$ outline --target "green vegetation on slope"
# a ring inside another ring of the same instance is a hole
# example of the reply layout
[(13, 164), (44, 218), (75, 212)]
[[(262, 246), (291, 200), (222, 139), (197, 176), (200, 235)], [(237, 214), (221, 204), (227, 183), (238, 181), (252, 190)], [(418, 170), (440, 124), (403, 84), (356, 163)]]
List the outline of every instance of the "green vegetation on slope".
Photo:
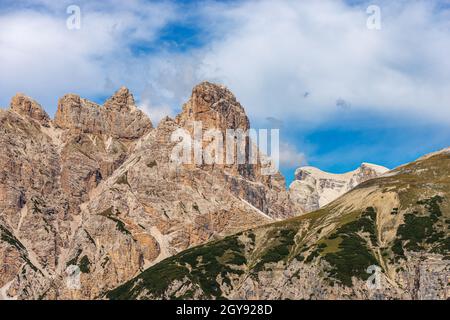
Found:
[(287, 259), (288, 256), (292, 247), (295, 243), (294, 239), (297, 231), (292, 229), (273, 229), (267, 236), (268, 238), (275, 239), (276, 244), (270, 247), (261, 255), (257, 264), (253, 267), (253, 271), (256, 272), (263, 270), (266, 264), (274, 262), (275, 263)]
[[(342, 226), (325, 239), (320, 242), (317, 247), (307, 258), (305, 262), (310, 262), (316, 257), (320, 256), (330, 264), (330, 276), (346, 286), (352, 286), (352, 276), (365, 280), (370, 276), (366, 271), (370, 265), (379, 264), (369, 247), (377, 245), (376, 216), (375, 208), (369, 207), (362, 213), (360, 218)], [(367, 238), (363, 236), (367, 234)]]
[(6, 242), (15, 247), (18, 251), (26, 250), (22, 243), (7, 229), (1, 225), (0, 226), (0, 238), (1, 240)]
[[(397, 265), (400, 259), (406, 259), (405, 252), (438, 253), (449, 259), (449, 204), (446, 199), (450, 190), (450, 154), (440, 154), (403, 166), (396, 170), (395, 174), (368, 181), (360, 185), (352, 192), (353, 196), (363, 189), (371, 188), (370, 195), (382, 200), (384, 192), (392, 192), (398, 195), (399, 203), (397, 207), (391, 209), (389, 218), (377, 214), (376, 209), (368, 202), (365, 209), (347, 200), (353, 198), (345, 196), (338, 202), (314, 212), (268, 225), (214, 242), (188, 250), (163, 261), (147, 270), (137, 277), (107, 294), (107, 298), (116, 299), (153, 298), (224, 298), (229, 292), (223, 292), (225, 284), (238, 288), (237, 276), (242, 275), (240, 282), (250, 276), (254, 281), (259, 282), (260, 272), (270, 272), (271, 265), (283, 261), (285, 267), (296, 260), (301, 262), (293, 272), (294, 276), (308, 264), (319, 269), (319, 275), (331, 283), (351, 287), (353, 277), (366, 281), (370, 275), (367, 271), (368, 266), (377, 265), (390, 271), (391, 264)], [(389, 243), (382, 241), (386, 235), (396, 237)], [(326, 229), (326, 236), (318, 236)], [(175, 284), (184, 290), (174, 289)], [(325, 271), (321, 264), (325, 262)]]
[(116, 184), (120, 184), (119, 185), (123, 184), (128, 186), (131, 187), (128, 181), (128, 172), (126, 172), (118, 178), (116, 182)]
[(0, 240), (4, 241), (12, 246), (14, 246), (20, 253), (21, 257), (34, 271), (38, 271), (38, 269), (31, 262), (28, 257), (28, 253), (25, 247), (8, 229), (1, 225), (0, 226)]
[(80, 249), (78, 249), (76, 255), (66, 263), (66, 267), (70, 266), (71, 265), (77, 265), (82, 273), (89, 273), (90, 271), (90, 269), (91, 263), (89, 259), (85, 254), (80, 260), (79, 258), (82, 252), (82, 250)]
[(89, 259), (85, 254), (80, 260), (79, 265), (80, 271), (83, 273), (89, 273), (90, 271), (90, 267), (91, 263)]
[(422, 200), (417, 202), (418, 205), (422, 205), (426, 209), (426, 213), (422, 215), (417, 211), (405, 214), (403, 224), (398, 227), (396, 239), (393, 244), (392, 249), (395, 255), (395, 259), (405, 259), (404, 250), (416, 252), (425, 250), (434, 253), (438, 253), (446, 256), (450, 251), (450, 239), (448, 236), (448, 228), (447, 224), (444, 220), (440, 206), (443, 201), (443, 197), (439, 196), (434, 197)]
[[(223, 298), (222, 291), (218, 282), (219, 275), (224, 283), (231, 284), (230, 278), (233, 274), (238, 275), (244, 273), (239, 266), (245, 265), (247, 261), (243, 252), (244, 246), (240, 241), (237, 236), (233, 236), (201, 246), (189, 249), (177, 255), (167, 259), (148, 269), (138, 276), (117, 289), (111, 291), (106, 295), (110, 299), (134, 299), (141, 293), (145, 291), (157, 297), (162, 297), (170, 284), (176, 280), (183, 281), (187, 279), (201, 290), (205, 298)], [(171, 299), (180, 298), (190, 298), (193, 293), (192, 291), (188, 291), (185, 296), (179, 297), (170, 296)]]
[(106, 210), (100, 213), (99, 215), (107, 218), (115, 222), (116, 224), (116, 229), (126, 235), (131, 235), (130, 231), (128, 229), (127, 230), (124, 222), (114, 216), (112, 207), (111, 207)]

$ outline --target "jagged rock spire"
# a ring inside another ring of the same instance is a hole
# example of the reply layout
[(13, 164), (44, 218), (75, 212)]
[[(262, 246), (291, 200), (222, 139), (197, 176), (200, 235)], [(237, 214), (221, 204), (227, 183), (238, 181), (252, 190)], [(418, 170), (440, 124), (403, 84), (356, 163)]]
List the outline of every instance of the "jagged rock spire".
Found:
[(105, 102), (105, 107), (108, 108), (122, 110), (123, 108), (127, 108), (131, 106), (135, 106), (135, 101), (133, 96), (129, 89), (125, 87), (121, 87), (118, 91), (116, 91), (114, 95)]
[(216, 128), (220, 130), (233, 129), (239, 129), (248, 130), (250, 126), (249, 121), (244, 109), (230, 90), (224, 86), (207, 82), (203, 82), (194, 87), (190, 100), (183, 106), (183, 110), (177, 117), (177, 121), (181, 126), (185, 126), (194, 121), (203, 121), (203, 129)]
[(39, 103), (27, 96), (21, 93), (17, 93), (12, 99), (10, 105), (10, 109), (15, 112), (24, 116), (29, 117), (37, 121), (43, 125), (47, 125), (50, 119), (48, 115)]
[(66, 95), (59, 100), (58, 105), (58, 109), (54, 121), (56, 126), (65, 129), (71, 129), (87, 133), (106, 134), (119, 138), (134, 139), (138, 138), (146, 133), (152, 128), (152, 124), (149, 118), (142, 112), (135, 107), (135, 102), (133, 96), (127, 88), (122, 87), (110, 98), (106, 101), (103, 107), (73, 94)]

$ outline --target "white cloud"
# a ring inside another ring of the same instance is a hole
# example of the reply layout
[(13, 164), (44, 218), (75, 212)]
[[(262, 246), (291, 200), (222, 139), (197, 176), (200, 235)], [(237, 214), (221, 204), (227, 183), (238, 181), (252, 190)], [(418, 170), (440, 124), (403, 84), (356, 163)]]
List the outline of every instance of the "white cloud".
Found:
[(161, 120), (167, 116), (174, 118), (174, 113), (172, 108), (171, 107), (167, 105), (153, 106), (149, 100), (144, 100), (140, 105), (139, 103), (139, 108), (147, 114), (151, 120), (154, 126), (156, 127)]
[(77, 1), (81, 8), (81, 30), (67, 30), (65, 21), (69, 16), (66, 12), (67, 5), (73, 4), (69, 1), (61, 2), (36, 0), (38, 1), (24, 1), (20, 10), (0, 11), (0, 104), (5, 105), (8, 99), (18, 91), (24, 91), (37, 99), (49, 109), (55, 111), (57, 98), (65, 93), (74, 92), (86, 96), (103, 96), (112, 93), (111, 85), (117, 88), (123, 84), (139, 89), (145, 74), (147, 66), (136, 62), (146, 62), (134, 56), (131, 46), (154, 41), (160, 29), (176, 17), (176, 9), (172, 4), (140, 1), (105, 1)]
[[(89, 97), (107, 95), (121, 85), (127, 85), (135, 92), (142, 105), (155, 117), (180, 109), (195, 83), (205, 80), (225, 82), (243, 104), (251, 118), (261, 123), (269, 116), (288, 122), (321, 124), (340, 113), (366, 110), (392, 116), (407, 115), (425, 120), (444, 123), (450, 122), (450, 60), (446, 57), (450, 51), (450, 11), (436, 10), (437, 1), (381, 2), (382, 29), (378, 31), (366, 29), (366, 5), (350, 6), (338, 0), (308, 1), (278, 1), (206, 2), (191, 5), (193, 10), (183, 11), (175, 2), (150, 2), (142, 0), (78, 1), (82, 11), (82, 30), (70, 31), (65, 28), (66, 8), (73, 1), (21, 0), (21, 10), (0, 10), (0, 105), (4, 105), (16, 91), (23, 91), (41, 101), (52, 113), (56, 106), (56, 98), (67, 92), (74, 92)], [(207, 42), (202, 47), (175, 53), (163, 49), (135, 52), (134, 48), (157, 43), (160, 30), (172, 22), (187, 20), (198, 25), (204, 33), (201, 37)], [(10, 7), (18, 7), (17, 2), (9, 1)]]
[(405, 2), (394, 4), (386, 1), (381, 4), (382, 29), (378, 31), (366, 29), (366, 6), (351, 7), (339, 1), (250, 1), (240, 6), (209, 8), (208, 17), (220, 22), (218, 40), (211, 44), (204, 61), (206, 75), (218, 77), (232, 88), (251, 114), (259, 118), (273, 116), (283, 119), (294, 119), (319, 123), (343, 110), (336, 105), (336, 101), (346, 101), (352, 110), (368, 110), (381, 113), (410, 115), (435, 121), (450, 122), (450, 60), (446, 57), (450, 51), (450, 28), (448, 12), (437, 11), (431, 2)]
[[(157, 55), (146, 59), (145, 64), (148, 68), (145, 78), (145, 84), (140, 94), (141, 99), (146, 108), (151, 105), (153, 110), (161, 110), (160, 115), (173, 115), (181, 110), (182, 106), (188, 99), (194, 86), (203, 80), (198, 73), (201, 63), (201, 58), (192, 51), (187, 55), (176, 53), (162, 52)], [(152, 112), (148, 112), (159, 119), (158, 113)], [(150, 118), (154, 121), (160, 121), (156, 119)]]
[(280, 143), (280, 166), (283, 168), (297, 168), (305, 165), (306, 163), (306, 158), (304, 153), (298, 151), (295, 146), (285, 142), (281, 142), (283, 143)]

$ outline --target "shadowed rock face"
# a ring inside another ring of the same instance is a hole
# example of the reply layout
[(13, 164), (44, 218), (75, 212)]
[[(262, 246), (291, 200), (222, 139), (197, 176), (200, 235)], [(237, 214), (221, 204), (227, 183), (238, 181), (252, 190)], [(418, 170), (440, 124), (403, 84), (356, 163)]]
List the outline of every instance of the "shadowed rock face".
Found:
[[(292, 205), (281, 175), (263, 176), (259, 174), (260, 165), (210, 166), (181, 166), (173, 162), (170, 156), (175, 144), (171, 139), (172, 133), (181, 127), (188, 128), (193, 120), (202, 120), (207, 127), (248, 129), (249, 123), (244, 111), (233, 95), (225, 87), (203, 82), (193, 90), (192, 97), (185, 105), (181, 114), (174, 120), (166, 117), (155, 129), (145, 114), (136, 108), (133, 97), (127, 88), (121, 88), (102, 106), (72, 94), (65, 95), (59, 102), (55, 119), (51, 120), (37, 103), (23, 95), (15, 97), (9, 111), (0, 111), (0, 146), (4, 151), (0, 156), (0, 224), (2, 228), (0, 242), (0, 291), (2, 295), (24, 299), (51, 298), (98, 298), (105, 292), (130, 279), (148, 266), (187, 248), (283, 217), (289, 217), (300, 212)], [(81, 271), (81, 288), (76, 290), (67, 287), (67, 266), (78, 266)]]
[[(285, 178), (279, 173), (268, 175), (262, 175), (263, 162), (260, 154), (256, 164), (250, 164), (249, 157), (251, 142), (248, 137), (243, 140), (245, 153), (246, 164), (238, 164), (237, 155), (234, 155), (234, 163), (229, 165), (225, 164), (201, 165), (202, 169), (212, 172), (215, 171), (220, 173), (225, 181), (228, 189), (236, 196), (247, 201), (265, 214), (275, 218), (284, 218), (293, 216), (303, 213), (302, 209), (292, 201), (285, 189)], [(249, 132), (250, 124), (244, 109), (233, 94), (225, 86), (204, 82), (195, 87), (188, 102), (183, 105), (183, 110), (175, 119), (176, 123), (187, 130), (193, 135), (194, 127), (194, 122), (201, 122), (203, 133), (211, 129), (219, 130), (225, 145), (227, 130), (231, 129), (237, 131)], [(222, 159), (226, 159), (228, 150), (225, 148)], [(193, 164), (187, 167), (193, 168), (197, 165)]]

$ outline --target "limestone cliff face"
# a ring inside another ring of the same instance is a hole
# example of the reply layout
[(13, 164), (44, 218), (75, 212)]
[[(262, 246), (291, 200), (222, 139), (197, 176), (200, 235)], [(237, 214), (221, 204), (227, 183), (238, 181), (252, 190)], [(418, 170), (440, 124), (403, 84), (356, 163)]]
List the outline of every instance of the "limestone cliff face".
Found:
[(104, 106), (100, 106), (78, 96), (73, 94), (69, 94), (60, 99), (58, 103), (58, 109), (55, 118), (54, 123), (56, 127), (69, 130), (76, 133), (104, 134), (119, 139), (127, 139), (129, 140), (138, 139), (152, 128), (151, 122), (146, 115), (135, 106), (134, 98), (127, 88), (122, 87), (109, 99), (105, 102)]
[(43, 109), (36, 101), (20, 93), (12, 98), (10, 106), (11, 111), (15, 112), (23, 116), (28, 117), (38, 122), (44, 126), (48, 126), (50, 119), (46, 112)]
[(111, 175), (125, 160), (133, 148), (137, 140), (152, 129), (151, 120), (135, 106), (133, 95), (125, 88), (121, 88), (101, 106), (72, 94), (67, 95), (59, 100), (58, 107), (54, 122), (55, 130), (60, 132), (61, 182), (63, 191), (68, 195), (70, 208), (77, 212), (80, 204), (88, 200), (88, 192), (95, 187), (104, 179)]
[[(279, 218), (284, 218), (297, 215), (302, 213), (302, 208), (296, 204), (285, 190), (285, 181), (283, 176), (279, 173), (268, 175), (262, 175), (262, 168), (267, 165), (259, 153), (255, 164), (250, 164), (250, 149), (254, 146), (247, 135), (241, 142), (237, 141), (237, 145), (245, 151), (245, 164), (240, 164), (237, 158), (237, 150), (232, 158), (234, 164), (226, 164), (227, 152), (230, 152), (225, 146), (222, 159), (223, 165), (202, 165), (203, 170), (218, 171), (226, 182), (228, 188), (237, 196), (247, 201), (260, 210), (272, 217)], [(183, 107), (182, 112), (174, 119), (178, 125), (186, 129), (193, 135), (195, 121), (201, 124), (203, 133), (213, 128), (222, 134), (223, 145), (226, 146), (227, 130), (241, 131), (247, 133), (250, 128), (250, 123), (244, 109), (233, 94), (226, 87), (207, 82), (203, 82), (194, 88), (190, 99)]]
[(302, 167), (296, 170), (295, 175), (295, 179), (291, 184), (289, 188), (289, 192), (293, 200), (307, 212), (316, 210), (326, 205), (363, 182), (380, 176), (390, 170), (384, 167), (367, 163), (363, 163), (360, 167), (353, 171), (342, 174), (334, 174), (325, 172), (313, 167)]
[[(19, 257), (11, 266), (5, 265), (1, 275), (0, 288), (8, 284), (9, 295), (25, 298), (38, 298), (54, 275), (64, 270), (65, 251), (73, 239), (74, 232), (81, 220), (80, 205), (89, 199), (88, 193), (122, 164), (138, 139), (152, 128), (150, 120), (134, 106), (132, 97), (126, 89), (122, 89), (107, 102), (108, 107), (102, 107), (72, 95), (67, 96), (60, 100), (56, 120), (52, 121), (37, 102), (21, 94), (16, 95), (11, 101), (10, 110), (0, 112), (1, 133), (0, 142), (3, 151), (0, 157), (1, 168), (0, 197), (0, 223), (2, 227), (2, 245), (4, 261), (9, 261), (15, 257)], [(124, 95), (128, 99), (121, 99)]]
[(248, 130), (250, 127), (250, 123), (244, 109), (233, 94), (225, 87), (220, 85), (214, 84), (208, 82), (204, 82), (194, 87), (190, 100), (183, 106), (182, 112), (177, 117), (177, 123), (181, 126), (185, 127), (191, 124), (192, 121), (202, 121), (204, 129), (216, 128), (222, 131), (229, 129), (237, 129)]
[(43, 114), (43, 110), (39, 111), (33, 107), (33, 112), (15, 113), (25, 109), (17, 109), (14, 99), (11, 108), (16, 111), (0, 111), (0, 144), (2, 151), (0, 155), (0, 225), (1, 229), (0, 254), (1, 265), (0, 274), (0, 287), (24, 281), (28, 284), (19, 289), (11, 285), (11, 295), (18, 295), (25, 290), (32, 296), (41, 291), (45, 282), (45, 274), (55, 271), (60, 247), (68, 240), (69, 232), (70, 218), (67, 213), (59, 179), (60, 163), (57, 148), (52, 142), (51, 138), (43, 132), (45, 127), (41, 126), (42, 117), (34, 118), (36, 114)]
[[(0, 224), (1, 228), (0, 253), (0, 298), (38, 299), (75, 299), (98, 298), (107, 291), (130, 279), (145, 268), (187, 248), (283, 217), (290, 217), (297, 213), (284, 186), (284, 179), (281, 175), (263, 176), (259, 174), (260, 165), (202, 166), (181, 166), (170, 158), (176, 142), (171, 141), (172, 132), (180, 128), (188, 128), (192, 120), (202, 120), (206, 127), (231, 128), (249, 128), (248, 118), (234, 96), (225, 87), (204, 83), (195, 88), (181, 115), (175, 119), (166, 118), (155, 128), (144, 114), (136, 108), (133, 97), (127, 88), (121, 88), (102, 106), (72, 94), (60, 98), (55, 119), (51, 120), (36, 102), (22, 95), (13, 98), (10, 110), (0, 111), (0, 146), (4, 151), (0, 156)], [(76, 265), (80, 271), (80, 289), (74, 289), (67, 285), (68, 269)]]

